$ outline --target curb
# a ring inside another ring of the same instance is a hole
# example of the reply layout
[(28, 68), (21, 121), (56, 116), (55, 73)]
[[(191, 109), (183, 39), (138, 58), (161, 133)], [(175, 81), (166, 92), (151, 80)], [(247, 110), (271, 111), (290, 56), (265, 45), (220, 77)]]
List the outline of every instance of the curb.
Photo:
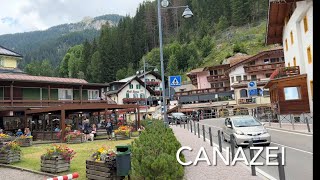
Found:
[(271, 129), (280, 130), (284, 131), (297, 133), (309, 135), (313, 135), (313, 133), (305, 132), (298, 131), (294, 130), (290, 130), (281, 128), (274, 127), (266, 126), (265, 127), (265, 128), (269, 129), (267, 128)]
[(12, 169), (16, 169), (22, 171), (24, 171), (36, 174), (45, 176), (50, 177), (56, 177), (57, 175), (52, 174), (38, 171), (27, 169), (15, 166), (5, 164), (1, 164), (0, 162), (0, 167), (8, 168)]

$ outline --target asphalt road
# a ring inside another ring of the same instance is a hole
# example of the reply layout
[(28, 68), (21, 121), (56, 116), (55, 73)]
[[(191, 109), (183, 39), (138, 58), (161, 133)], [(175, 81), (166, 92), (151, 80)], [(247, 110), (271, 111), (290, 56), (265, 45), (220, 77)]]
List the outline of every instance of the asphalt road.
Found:
[[(307, 135), (299, 133), (294, 133), (283, 131), (275, 130), (267, 128), (268, 131), (271, 135), (271, 143), (270, 147), (285, 147), (285, 178), (289, 180), (313, 180), (313, 144), (312, 135)], [(203, 135), (202, 128), (202, 124), (206, 125), (205, 126), (205, 135), (208, 140), (208, 127), (210, 126), (212, 131), (213, 137), (213, 142), (218, 144), (217, 131), (223, 127), (224, 123), (224, 119), (216, 119), (212, 119), (204, 120), (200, 121), (200, 134)], [(270, 176), (269, 179), (279, 179), (279, 172), (277, 166), (265, 166), (255, 166), (259, 169), (264, 172), (268, 176)], [(265, 146), (264, 151), (258, 159), (257, 162), (261, 162), (266, 163), (265, 156), (266, 158)], [(230, 147), (230, 143), (222, 141), (223, 148)], [(244, 148), (247, 159), (250, 157), (248, 148)], [(272, 155), (278, 152), (275, 150), (271, 150)], [(204, 137), (199, 137), (202, 139)]]

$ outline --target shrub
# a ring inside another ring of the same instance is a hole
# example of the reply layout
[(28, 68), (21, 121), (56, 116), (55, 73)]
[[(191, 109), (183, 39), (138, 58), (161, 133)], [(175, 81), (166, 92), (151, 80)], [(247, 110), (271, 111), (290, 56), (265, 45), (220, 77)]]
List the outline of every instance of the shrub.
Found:
[[(184, 170), (183, 166), (178, 163), (176, 159), (176, 154), (177, 150), (182, 146), (175, 137), (171, 128), (166, 128), (163, 121), (156, 120), (152, 120), (152, 124), (146, 125), (146, 129), (142, 133), (132, 144), (132, 174), (139, 179), (182, 179), (184, 174)], [(182, 153), (180, 158), (183, 162), (184, 160)]]

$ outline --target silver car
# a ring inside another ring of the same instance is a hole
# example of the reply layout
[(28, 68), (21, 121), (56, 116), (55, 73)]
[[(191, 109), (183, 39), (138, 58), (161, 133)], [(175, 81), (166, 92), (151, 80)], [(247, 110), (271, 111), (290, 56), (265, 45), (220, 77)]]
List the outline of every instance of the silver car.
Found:
[(234, 117), (229, 117), (225, 119), (225, 121), (222, 132), (222, 137), (224, 141), (229, 141), (230, 143), (230, 135), (233, 134), (235, 138), (236, 145), (249, 145), (249, 141), (252, 140), (254, 145), (270, 145), (271, 140), (271, 136), (270, 135), (264, 126), (265, 125), (261, 123), (252, 116), (232, 116)]

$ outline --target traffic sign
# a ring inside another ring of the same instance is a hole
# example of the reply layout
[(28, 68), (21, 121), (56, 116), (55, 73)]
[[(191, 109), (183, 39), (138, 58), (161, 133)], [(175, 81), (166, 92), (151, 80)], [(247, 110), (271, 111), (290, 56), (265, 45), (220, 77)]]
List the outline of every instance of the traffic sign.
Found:
[(257, 89), (253, 89), (249, 90), (249, 95), (250, 97), (255, 96), (257, 96), (258, 92)]
[(169, 76), (169, 83), (170, 87), (176, 87), (181, 86), (181, 76)]
[(248, 89), (257, 89), (257, 85), (255, 81), (252, 81), (248, 83)]

